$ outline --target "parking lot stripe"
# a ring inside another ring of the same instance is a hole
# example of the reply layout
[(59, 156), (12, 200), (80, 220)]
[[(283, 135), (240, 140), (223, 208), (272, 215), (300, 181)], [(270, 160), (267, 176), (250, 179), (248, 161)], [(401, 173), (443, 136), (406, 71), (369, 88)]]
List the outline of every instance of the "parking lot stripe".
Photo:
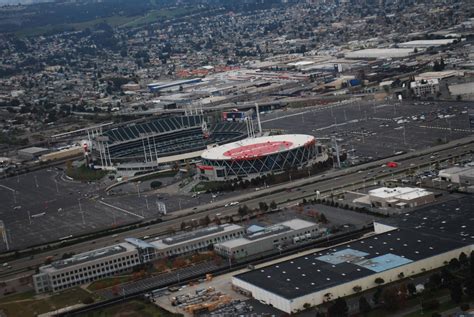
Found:
[(144, 219), (144, 217), (140, 215), (133, 213), (122, 208), (109, 204), (102, 201), (99, 201), (99, 203), (100, 203), (107, 206), (123, 212), (137, 217), (141, 219)]

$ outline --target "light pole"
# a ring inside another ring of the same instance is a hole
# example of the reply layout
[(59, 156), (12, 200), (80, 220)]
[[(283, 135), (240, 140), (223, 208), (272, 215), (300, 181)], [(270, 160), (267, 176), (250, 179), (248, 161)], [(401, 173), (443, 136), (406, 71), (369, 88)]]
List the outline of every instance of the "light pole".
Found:
[(79, 197), (78, 201), (81, 215), (82, 219), (82, 222), (84, 226), (85, 224), (84, 211), (82, 209), (81, 201)]
[(83, 225), (85, 225), (85, 221), (84, 212), (81, 212), (82, 221)]
[(143, 196), (145, 197), (146, 206), (147, 210), (149, 210), (149, 206), (147, 196)]
[(403, 125), (403, 135), (404, 145), (406, 145), (406, 136), (405, 125)]

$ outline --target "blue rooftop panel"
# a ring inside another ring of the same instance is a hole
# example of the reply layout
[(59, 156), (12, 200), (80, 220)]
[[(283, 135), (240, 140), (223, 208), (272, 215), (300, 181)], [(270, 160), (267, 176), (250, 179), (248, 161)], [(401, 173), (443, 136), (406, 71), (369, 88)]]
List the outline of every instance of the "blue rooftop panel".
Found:
[(394, 254), (388, 253), (389, 254), (382, 255), (374, 258), (362, 260), (362, 261), (355, 263), (356, 264), (367, 269), (371, 270), (375, 272), (381, 272), (397, 267), (413, 262), (412, 260), (404, 258)]
[(364, 252), (348, 248), (330, 254), (318, 257), (317, 260), (318, 260), (331, 264), (338, 264), (346, 262), (351, 262), (360, 261), (362, 257), (369, 255), (369, 254)]

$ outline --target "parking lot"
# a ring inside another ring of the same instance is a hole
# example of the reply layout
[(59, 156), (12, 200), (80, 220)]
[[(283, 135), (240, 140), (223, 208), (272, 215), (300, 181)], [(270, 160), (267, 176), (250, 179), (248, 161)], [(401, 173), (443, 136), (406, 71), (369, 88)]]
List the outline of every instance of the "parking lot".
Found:
[(291, 109), (287, 111), (277, 111), (262, 116), (262, 125), (264, 129), (282, 129), (288, 133), (297, 133), (310, 134), (323, 141), (328, 142), (331, 136), (336, 136), (340, 146), (357, 157), (362, 161), (389, 156), (399, 152), (405, 152), (427, 148), (434, 145), (464, 137), (470, 134), (467, 109), (473, 106), (466, 102), (410, 102), (385, 101), (383, 102), (354, 102), (346, 104), (337, 104), (330, 106), (318, 106), (301, 109)]

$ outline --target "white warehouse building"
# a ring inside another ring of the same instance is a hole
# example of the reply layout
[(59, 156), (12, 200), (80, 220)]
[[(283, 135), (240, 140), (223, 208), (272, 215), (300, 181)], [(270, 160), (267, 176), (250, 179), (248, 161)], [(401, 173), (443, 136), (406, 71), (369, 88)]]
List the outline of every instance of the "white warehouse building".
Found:
[(421, 188), (401, 187), (390, 188), (386, 187), (381, 187), (369, 191), (368, 194), (369, 199), (372, 206), (384, 208), (388, 207), (401, 209), (410, 207), (410, 208), (433, 202), (435, 201), (434, 193)]
[(315, 238), (321, 235), (319, 225), (312, 222), (299, 219), (293, 219), (261, 229), (255, 232), (247, 233), (246, 235), (239, 238), (224, 242), (215, 244), (214, 249), (217, 253), (225, 257), (230, 258), (238, 259), (273, 250)]
[(463, 251), (468, 256), (473, 249), (473, 245), (469, 243), (447, 239), (416, 231), (375, 224), (375, 229), (378, 235), (373, 236), (289, 260), (267, 266), (234, 276), (232, 282), (234, 286), (251, 294), (253, 298), (277, 308), (289, 314), (304, 310), (306, 305), (316, 306), (328, 301), (377, 287), (376, 279), (381, 278), (385, 284), (441, 267), (454, 258), (458, 258)]

